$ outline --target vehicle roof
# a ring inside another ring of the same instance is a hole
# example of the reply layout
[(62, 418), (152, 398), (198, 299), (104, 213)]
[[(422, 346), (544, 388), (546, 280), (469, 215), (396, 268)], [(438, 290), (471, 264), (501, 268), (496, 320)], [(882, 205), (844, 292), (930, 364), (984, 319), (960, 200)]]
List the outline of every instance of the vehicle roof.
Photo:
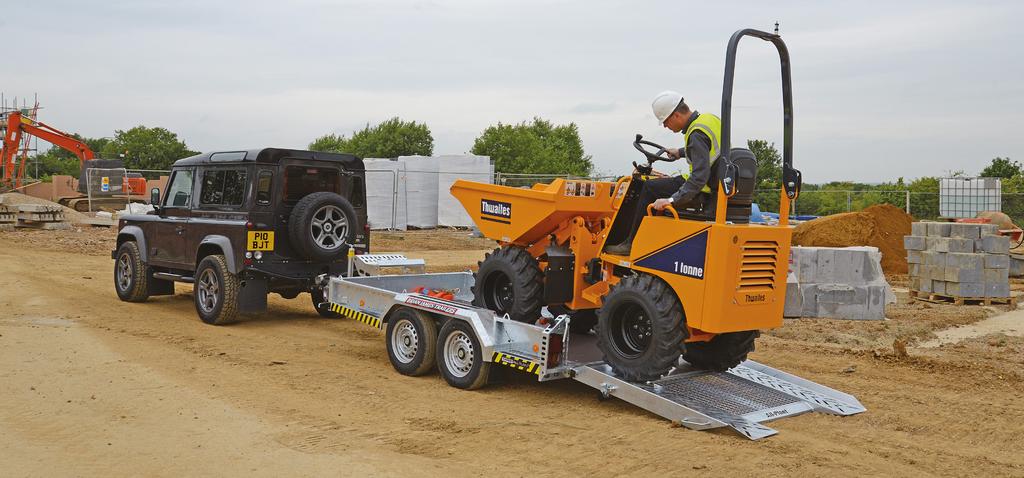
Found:
[(284, 159), (293, 159), (341, 162), (345, 168), (351, 170), (364, 170), (364, 165), (362, 159), (350, 154), (321, 152), (280, 148), (261, 148), (259, 149), (215, 151), (204, 153), (181, 159), (173, 163), (173, 167), (212, 164), (223, 164), (252, 162), (257, 163), (277, 163)]

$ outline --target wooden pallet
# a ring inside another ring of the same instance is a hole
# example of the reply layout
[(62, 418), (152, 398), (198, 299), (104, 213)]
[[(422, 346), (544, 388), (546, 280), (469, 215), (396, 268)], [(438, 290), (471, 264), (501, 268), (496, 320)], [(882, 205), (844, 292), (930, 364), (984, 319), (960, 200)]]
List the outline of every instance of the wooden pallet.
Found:
[(963, 297), (910, 290), (910, 296), (916, 300), (932, 303), (959, 305), (1008, 305), (1014, 309), (1017, 305), (1017, 298), (1014, 296), (1004, 298), (992, 297)]

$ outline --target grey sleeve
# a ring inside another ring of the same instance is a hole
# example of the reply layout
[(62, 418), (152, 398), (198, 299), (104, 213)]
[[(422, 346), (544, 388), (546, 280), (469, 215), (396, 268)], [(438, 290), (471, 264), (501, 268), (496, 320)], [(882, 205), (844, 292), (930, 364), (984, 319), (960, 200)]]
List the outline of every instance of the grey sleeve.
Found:
[(689, 178), (678, 191), (671, 196), (674, 205), (679, 206), (687, 203), (693, 199), (707, 183), (711, 173), (710, 156), (710, 150), (711, 142), (707, 135), (700, 131), (693, 132), (686, 147), (686, 154), (693, 166), (693, 170)]

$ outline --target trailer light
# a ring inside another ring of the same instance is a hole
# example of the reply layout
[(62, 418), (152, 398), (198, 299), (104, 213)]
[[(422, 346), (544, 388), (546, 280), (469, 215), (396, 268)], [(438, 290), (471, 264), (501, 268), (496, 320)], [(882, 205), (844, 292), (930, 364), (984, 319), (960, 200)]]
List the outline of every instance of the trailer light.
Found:
[(245, 223), (247, 229), (252, 230), (254, 227), (254, 223), (251, 221), (247, 221), (246, 224)]
[(263, 256), (262, 252), (260, 251), (256, 251), (253, 255), (253, 257), (257, 260), (261, 260)]
[(246, 259), (250, 259), (253, 257), (253, 253), (249, 251), (248, 251), (244, 253)]

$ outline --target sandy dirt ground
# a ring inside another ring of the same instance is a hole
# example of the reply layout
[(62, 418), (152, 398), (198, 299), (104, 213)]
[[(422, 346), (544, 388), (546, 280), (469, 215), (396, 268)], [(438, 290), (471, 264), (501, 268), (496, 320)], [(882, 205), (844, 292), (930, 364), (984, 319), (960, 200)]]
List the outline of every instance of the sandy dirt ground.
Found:
[[(1021, 313), (988, 327), (986, 320), (1006, 312), (1007, 307), (960, 307), (909, 302), (905, 295), (888, 311), (889, 321), (787, 320), (783, 328), (764, 334), (752, 358), (857, 396), (870, 410), (848, 418), (811, 413), (770, 423), (782, 433), (754, 443), (728, 431), (692, 432), (616, 400), (600, 402), (592, 390), (573, 382), (536, 383), (515, 374), (480, 391), (468, 392), (448, 387), (438, 376), (404, 377), (391, 370), (380, 333), (353, 321), (318, 318), (305, 294), (289, 301), (272, 296), (269, 312), (230, 327), (205, 326), (195, 317), (189, 287), (179, 286), (177, 295), (135, 304), (119, 302), (112, 288), (111, 232), (107, 230), (0, 232), (0, 463), (3, 476), (326, 476), (463, 476), (633, 475), (762, 476), (1024, 476), (1024, 338), (1009, 332)], [(459, 232), (380, 235), (376, 250), (399, 250), (426, 257), (441, 270), (470, 269), (492, 245)], [(957, 327), (968, 331), (935, 346), (920, 347)]]

